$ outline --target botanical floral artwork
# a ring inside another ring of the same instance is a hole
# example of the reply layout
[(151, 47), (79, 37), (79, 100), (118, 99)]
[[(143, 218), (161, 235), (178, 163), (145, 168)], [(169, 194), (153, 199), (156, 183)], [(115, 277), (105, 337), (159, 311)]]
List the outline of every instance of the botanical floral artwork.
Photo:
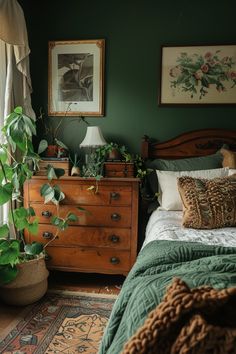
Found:
[(230, 45), (228, 46), (205, 46), (199, 47), (195, 46), (187, 47), (164, 47), (162, 50), (162, 70), (160, 103), (163, 104), (224, 104), (236, 104), (236, 46)]
[(74, 116), (102, 116), (103, 112), (104, 64), (104, 52), (105, 42), (102, 38), (97, 40), (65, 41), (53, 41), (49, 42), (49, 87), (48, 91), (49, 97), (49, 115), (58, 116), (63, 116), (67, 115)]

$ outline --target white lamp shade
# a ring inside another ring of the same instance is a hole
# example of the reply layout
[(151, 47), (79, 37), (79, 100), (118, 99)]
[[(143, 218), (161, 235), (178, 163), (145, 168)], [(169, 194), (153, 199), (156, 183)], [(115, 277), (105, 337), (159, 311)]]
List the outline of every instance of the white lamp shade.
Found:
[(89, 126), (88, 125), (87, 130), (84, 140), (81, 142), (80, 147), (94, 147), (106, 145), (107, 143), (104, 138), (100, 129), (100, 127), (94, 126)]

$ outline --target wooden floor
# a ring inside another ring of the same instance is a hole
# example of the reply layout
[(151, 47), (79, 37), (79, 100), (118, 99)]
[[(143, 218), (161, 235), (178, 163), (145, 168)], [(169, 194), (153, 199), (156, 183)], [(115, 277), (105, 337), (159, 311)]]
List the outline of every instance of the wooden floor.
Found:
[[(61, 290), (78, 291), (94, 293), (114, 294), (118, 294), (125, 278), (124, 276), (114, 275), (92, 274), (82, 273), (56, 272), (51, 271), (49, 278), (49, 289)], [(24, 307), (19, 307), (9, 306), (0, 302), (0, 333), (21, 313), (24, 309)]]

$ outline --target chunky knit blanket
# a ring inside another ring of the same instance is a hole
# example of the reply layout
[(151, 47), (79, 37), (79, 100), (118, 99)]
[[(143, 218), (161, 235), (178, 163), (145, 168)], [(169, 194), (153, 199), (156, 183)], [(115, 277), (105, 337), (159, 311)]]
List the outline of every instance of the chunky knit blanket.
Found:
[(231, 354), (236, 353), (236, 287), (226, 289), (218, 290), (211, 287), (202, 287), (191, 289), (181, 280), (177, 278), (172, 282), (167, 291), (162, 302), (149, 314), (144, 324), (131, 338), (126, 344), (122, 354), (205, 354)]

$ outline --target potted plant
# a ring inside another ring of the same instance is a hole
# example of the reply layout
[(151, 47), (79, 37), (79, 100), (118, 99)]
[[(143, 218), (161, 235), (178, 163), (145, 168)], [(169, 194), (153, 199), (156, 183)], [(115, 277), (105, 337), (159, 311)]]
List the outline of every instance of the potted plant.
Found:
[[(38, 118), (38, 122), (39, 122), (41, 127), (44, 131), (44, 138), (40, 141), (38, 151), (39, 155), (40, 154), (45, 151), (46, 158), (47, 157), (55, 158), (58, 157), (63, 157), (67, 156), (68, 148), (58, 139), (58, 135), (62, 127), (63, 119), (64, 117), (57, 118), (57, 123), (55, 126), (47, 119), (46, 119), (42, 109), (40, 109), (40, 113)], [(65, 117), (67, 113), (68, 112), (66, 112)]]
[(72, 155), (69, 155), (69, 159), (72, 165), (71, 172), (71, 176), (80, 176), (80, 167), (79, 165), (81, 160), (78, 153), (76, 151), (73, 156), (72, 158)]
[[(47, 289), (47, 282), (48, 272), (45, 265), (45, 248), (41, 243), (35, 242), (31, 244), (26, 244), (24, 237), (24, 229), (28, 229), (33, 234), (37, 234), (38, 224), (33, 208), (24, 208), (22, 191), (24, 182), (32, 177), (33, 173), (37, 169), (40, 158), (38, 154), (34, 152), (32, 141), (32, 137), (36, 134), (35, 122), (29, 117), (24, 114), (21, 107), (17, 107), (6, 119), (6, 123), (2, 129), (2, 133), (4, 142), (0, 144), (0, 206), (9, 206), (9, 211), (8, 218), (0, 224), (0, 297), (7, 302), (11, 304), (24, 305), (34, 302), (44, 295)], [(45, 198), (45, 202), (52, 201), (58, 206), (64, 195), (57, 185), (51, 187), (50, 182), (42, 186), (41, 193)], [(52, 218), (52, 223), (57, 226), (58, 230), (64, 230), (68, 225), (69, 221), (77, 220), (77, 216), (69, 212), (65, 219), (60, 218), (59, 213)], [(50, 165), (48, 168), (48, 177), (51, 179), (63, 174), (63, 171), (55, 171)]]

